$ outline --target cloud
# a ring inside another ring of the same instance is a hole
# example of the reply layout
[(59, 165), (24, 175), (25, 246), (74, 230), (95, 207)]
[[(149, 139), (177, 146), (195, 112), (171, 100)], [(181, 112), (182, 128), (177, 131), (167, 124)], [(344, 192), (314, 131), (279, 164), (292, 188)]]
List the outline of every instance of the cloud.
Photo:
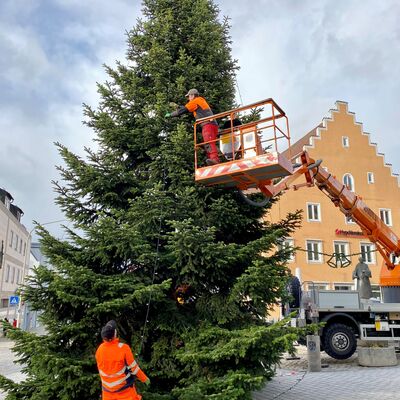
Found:
[(31, 36), (27, 29), (23, 29), (9, 25), (4, 25), (0, 27), (0, 47), (3, 53), (0, 62), (0, 80), (14, 86), (18, 86), (25, 82), (32, 86), (45, 76), (50, 66), (50, 65), (45, 53), (38, 42), (35, 37)]
[(133, 7), (130, 1), (118, 1), (111, 3), (105, 0), (87, 1), (43, 1), (7, 0), (0, 3), (0, 99), (0, 133), (2, 140), (0, 151), (0, 184), (13, 194), (15, 201), (25, 212), (24, 221), (30, 230), (32, 219), (44, 222), (62, 219), (61, 212), (54, 203), (54, 195), (50, 181), (58, 178), (55, 166), (62, 163), (53, 142), (60, 141), (79, 154), (83, 154), (83, 147), (92, 145), (93, 133), (81, 123), (83, 118), (82, 109), (83, 102), (96, 106), (99, 99), (95, 82), (103, 82), (106, 78), (102, 63), (114, 65), (116, 59), (123, 59), (126, 47), (125, 31), (133, 26), (138, 12), (138, 5)]
[(336, 100), (348, 101), (350, 110), (356, 113), (357, 120), (363, 122), (364, 128), (378, 144), (379, 150), (385, 153), (387, 162), (393, 163), (395, 172), (400, 172), (399, 141), (396, 112), (400, 102), (400, 81), (397, 76), (400, 69), (400, 26), (399, 22), (400, 4), (396, 1), (377, 2), (370, 0), (360, 2), (356, 0), (345, 1), (313, 0), (296, 1), (288, 0), (252, 0), (244, 8), (239, 0), (219, 0), (219, 4), (224, 13), (231, 16), (233, 48), (233, 56), (239, 60), (238, 82), (244, 103), (250, 103), (262, 98), (273, 97), (286, 111), (290, 120), (292, 136), (297, 139), (316, 126), (334, 105)]

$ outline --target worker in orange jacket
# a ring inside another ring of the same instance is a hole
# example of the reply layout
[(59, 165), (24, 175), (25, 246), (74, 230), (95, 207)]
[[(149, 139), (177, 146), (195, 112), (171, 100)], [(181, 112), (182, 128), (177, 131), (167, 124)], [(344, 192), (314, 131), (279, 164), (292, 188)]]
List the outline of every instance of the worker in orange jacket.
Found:
[[(212, 116), (213, 112), (205, 99), (199, 95), (198, 89), (190, 89), (186, 95), (189, 100), (185, 106), (181, 106), (175, 111), (171, 113), (166, 113), (164, 117), (177, 117), (186, 113), (192, 112), (196, 120), (199, 119)], [(210, 141), (211, 142), (205, 145), (207, 158), (206, 163), (209, 165), (214, 165), (220, 163), (216, 142), (218, 134), (218, 124), (214, 121), (207, 121), (201, 124), (203, 140), (206, 142)]]
[(141, 400), (143, 397), (136, 392), (135, 383), (136, 378), (149, 386), (150, 380), (139, 367), (133, 356), (131, 349), (127, 344), (121, 343), (117, 337), (116, 325), (115, 321), (110, 321), (102, 328), (101, 335), (104, 341), (98, 348), (96, 352), (96, 359), (98, 368), (102, 383), (102, 400)]

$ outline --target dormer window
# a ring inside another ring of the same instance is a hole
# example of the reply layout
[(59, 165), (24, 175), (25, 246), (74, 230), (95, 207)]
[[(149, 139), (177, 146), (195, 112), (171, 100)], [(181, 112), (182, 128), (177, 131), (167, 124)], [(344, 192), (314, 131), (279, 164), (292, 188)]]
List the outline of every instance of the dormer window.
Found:
[(9, 211), (11, 208), (11, 203), (13, 202), (13, 198), (10, 193), (9, 193), (4, 189), (0, 188), (0, 200), (5, 206)]
[(10, 210), (11, 212), (18, 221), (20, 221), (23, 214), (23, 211), (17, 206), (13, 204), (10, 205)]

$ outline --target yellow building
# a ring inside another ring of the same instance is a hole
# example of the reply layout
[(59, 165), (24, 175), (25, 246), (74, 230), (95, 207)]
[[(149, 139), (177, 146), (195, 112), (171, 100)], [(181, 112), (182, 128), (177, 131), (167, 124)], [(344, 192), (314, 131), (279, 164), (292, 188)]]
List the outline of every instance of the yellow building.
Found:
[[(335, 252), (349, 254), (360, 253), (371, 270), (374, 295), (379, 296), (379, 277), (382, 259), (379, 253), (374, 251), (375, 247), (362, 233), (358, 225), (344, 216), (322, 192), (315, 187), (287, 191), (273, 207), (267, 218), (274, 222), (284, 217), (289, 212), (299, 209), (303, 210), (303, 225), (284, 244), (304, 249), (297, 251), (289, 265), (293, 274), (300, 275), (302, 282), (312, 281), (323, 289), (354, 289), (352, 273), (360, 255), (350, 257), (352, 263), (348, 268), (330, 268), (327, 264), (329, 257), (318, 253), (331, 254)], [(322, 159), (324, 167), (357, 194), (361, 196), (363, 200), (395, 233), (400, 234), (400, 191), (398, 177), (392, 173), (390, 164), (385, 164), (384, 155), (378, 152), (376, 143), (370, 142), (370, 135), (364, 132), (362, 124), (357, 122), (354, 113), (348, 112), (348, 103), (337, 101), (335, 109), (330, 111), (330, 117), (323, 120), (321, 124), (290, 147), (293, 160), (305, 149), (313, 159)]]

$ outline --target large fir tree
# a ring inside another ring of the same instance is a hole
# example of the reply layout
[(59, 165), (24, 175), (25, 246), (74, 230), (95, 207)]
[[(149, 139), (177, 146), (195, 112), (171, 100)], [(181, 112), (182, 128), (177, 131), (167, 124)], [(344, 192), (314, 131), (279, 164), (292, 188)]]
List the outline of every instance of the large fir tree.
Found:
[(150, 388), (139, 387), (146, 399), (245, 399), (273, 374), (274, 365), (284, 350), (290, 347), (295, 333), (283, 324), (265, 324), (265, 314), (282, 294), (289, 274), (285, 266), (289, 251), (276, 249), (276, 244), (291, 233), (300, 222), (297, 213), (276, 224), (269, 224), (262, 218), (267, 209), (247, 206), (234, 190), (202, 187), (194, 184), (193, 121), (189, 116), (179, 120), (164, 120), (170, 101), (184, 102), (184, 95), (189, 88), (196, 87), (207, 99), (216, 113), (234, 107), (234, 81), (236, 64), (231, 55), (228, 21), (219, 21), (219, 9), (209, 0), (143, 0), (143, 18), (128, 35), (127, 61), (107, 70), (110, 80), (98, 86), (102, 101), (96, 109), (85, 106), (86, 123), (96, 131), (98, 150), (86, 149), (87, 157), (83, 160), (58, 143), (65, 167), (58, 167), (63, 181), (55, 184), (58, 195), (57, 201), (69, 219), (75, 222), (75, 231), (68, 230), (69, 240), (59, 241), (39, 226), (43, 249), (54, 268), (39, 267), (26, 285), (23, 295), (33, 308), (41, 311), (47, 333), (44, 337), (16, 330), (10, 334), (16, 339), (15, 349), (28, 378), (19, 385), (1, 377), (0, 386), (8, 392), (7, 399), (74, 400), (98, 399), (100, 392), (100, 383), (93, 354), (101, 341), (99, 331), (108, 319), (117, 319), (119, 336), (132, 346), (142, 367), (152, 380)]

